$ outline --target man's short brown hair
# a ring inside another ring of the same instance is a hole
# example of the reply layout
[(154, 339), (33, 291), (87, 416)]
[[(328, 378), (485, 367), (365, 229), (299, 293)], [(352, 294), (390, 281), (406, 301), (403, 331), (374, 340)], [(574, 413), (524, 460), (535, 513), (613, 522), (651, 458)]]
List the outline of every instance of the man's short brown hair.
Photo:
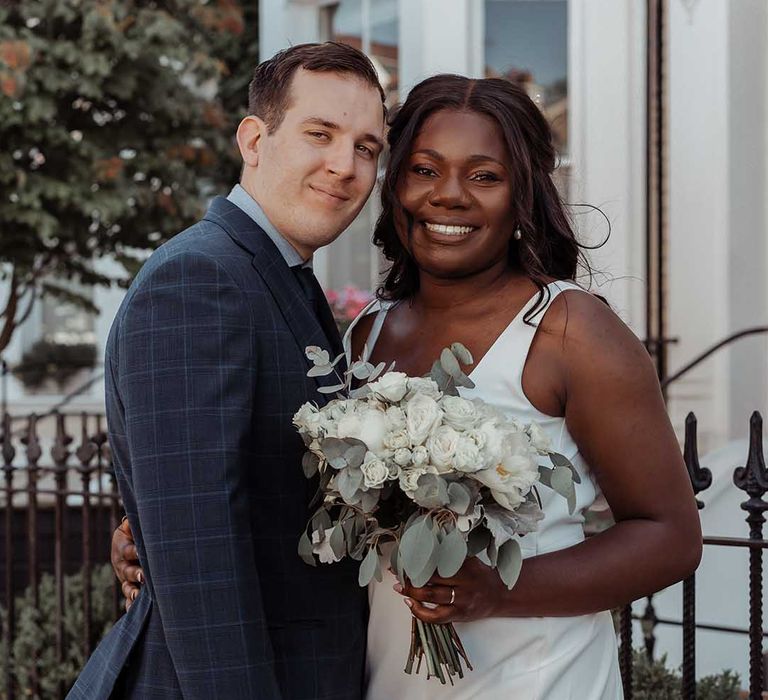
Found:
[(266, 123), (270, 134), (280, 126), (290, 102), (290, 89), (293, 77), (297, 70), (301, 68), (309, 71), (328, 72), (353, 75), (378, 90), (384, 104), (385, 96), (373, 64), (365, 54), (351, 46), (334, 42), (300, 44), (280, 51), (271, 58), (259, 64), (256, 68), (249, 86), (249, 114), (258, 116)]

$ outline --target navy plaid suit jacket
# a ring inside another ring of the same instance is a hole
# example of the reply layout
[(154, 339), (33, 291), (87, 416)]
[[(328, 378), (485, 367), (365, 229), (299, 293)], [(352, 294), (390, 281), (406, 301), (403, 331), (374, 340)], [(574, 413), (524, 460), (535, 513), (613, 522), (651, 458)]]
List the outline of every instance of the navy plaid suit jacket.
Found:
[(118, 483), (147, 580), (136, 601), (97, 648), (69, 694), (71, 700), (122, 698), (146, 700), (333, 699), (356, 700), (362, 696), (367, 614), (366, 593), (358, 585), (354, 562), (311, 568), (300, 559), (296, 550), (316, 484), (305, 479), (300, 464), (304, 447), (291, 422), (292, 414), (307, 400), (322, 400), (316, 389), (333, 378), (309, 379), (304, 349), (312, 344), (340, 352), (339, 337), (327, 338), (292, 272), (268, 236), (240, 209), (223, 198), (215, 198), (205, 218), (158, 249), (144, 265), (122, 303), (111, 330), (106, 352), (106, 394), (109, 431)]

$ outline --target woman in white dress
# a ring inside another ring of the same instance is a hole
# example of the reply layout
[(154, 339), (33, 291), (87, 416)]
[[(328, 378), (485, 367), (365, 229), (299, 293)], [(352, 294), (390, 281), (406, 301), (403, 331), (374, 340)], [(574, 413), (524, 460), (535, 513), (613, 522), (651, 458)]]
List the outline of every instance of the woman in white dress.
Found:
[[(701, 556), (701, 534), (694, 499), (674, 433), (669, 423), (653, 367), (643, 346), (604, 302), (575, 284), (579, 248), (551, 177), (556, 162), (548, 124), (523, 89), (503, 80), (475, 80), (448, 75), (431, 78), (417, 85), (390, 124), (390, 160), (382, 192), (383, 211), (373, 237), (392, 264), (376, 302), (357, 320), (346, 340), (353, 356), (358, 356), (367, 340), (372, 362), (396, 360), (398, 369), (415, 376), (426, 374), (441, 349), (459, 340), (476, 358), (470, 376), (476, 386), (461, 395), (481, 398), (525, 422), (536, 421), (550, 438), (553, 448), (571, 459), (581, 475), (575, 514), (569, 515), (565, 500), (540, 486), (545, 516), (538, 532), (521, 538), (525, 560), (516, 586), (509, 592), (495, 571), (473, 558), (451, 579), (434, 578), (424, 588), (401, 587), (391, 574), (370, 586), (367, 700), (487, 699), (552, 700), (614, 700), (622, 697), (615, 635), (609, 610), (672, 584), (694, 571)], [(413, 614), (427, 622), (454, 623), (475, 669), (452, 686), (403, 672)], [(616, 517), (615, 527), (584, 541), (582, 513), (594, 500), (599, 487)]]
[[(506, 81), (443, 75), (418, 84), (390, 123), (390, 160), (382, 192), (383, 211), (373, 237), (392, 264), (377, 300), (361, 314), (346, 337), (348, 351), (358, 357), (367, 339), (373, 362), (396, 360), (398, 369), (414, 376), (426, 374), (441, 349), (459, 340), (476, 358), (470, 376), (476, 386), (462, 395), (481, 398), (524, 422), (538, 422), (556, 450), (570, 459), (580, 474), (576, 511), (570, 515), (564, 499), (539, 487), (545, 517), (537, 532), (521, 538), (524, 564), (515, 588), (507, 590), (496, 572), (473, 558), (450, 580), (435, 576), (424, 588), (400, 587), (392, 574), (370, 586), (367, 700), (615, 700), (622, 697), (615, 635), (609, 610), (675, 583), (695, 570), (701, 557), (701, 531), (692, 491), (650, 360), (643, 346), (604, 302), (575, 284), (580, 249), (551, 177), (556, 159), (547, 122), (522, 88)], [(454, 622), (474, 668), (453, 686), (404, 673), (412, 614), (427, 622)], [(599, 487), (612, 510), (616, 525), (585, 542), (582, 511), (593, 503)], [(139, 569), (123, 549), (131, 540), (118, 530), (113, 541), (113, 561), (127, 597), (133, 598)]]

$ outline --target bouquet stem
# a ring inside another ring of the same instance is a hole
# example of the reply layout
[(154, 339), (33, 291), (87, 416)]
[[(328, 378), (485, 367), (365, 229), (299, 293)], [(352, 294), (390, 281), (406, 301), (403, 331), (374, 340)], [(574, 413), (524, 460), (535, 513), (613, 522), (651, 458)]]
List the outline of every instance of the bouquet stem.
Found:
[(418, 659), (416, 670), (418, 675), (422, 660), (426, 662), (428, 679), (434, 676), (438, 678), (442, 684), (446, 684), (446, 677), (453, 686), (453, 676), (463, 677), (462, 659), (468, 669), (472, 670), (471, 664), (455, 629), (452, 623), (440, 624), (426, 623), (413, 616), (409, 653), (404, 671), (409, 674), (413, 673), (413, 662)]

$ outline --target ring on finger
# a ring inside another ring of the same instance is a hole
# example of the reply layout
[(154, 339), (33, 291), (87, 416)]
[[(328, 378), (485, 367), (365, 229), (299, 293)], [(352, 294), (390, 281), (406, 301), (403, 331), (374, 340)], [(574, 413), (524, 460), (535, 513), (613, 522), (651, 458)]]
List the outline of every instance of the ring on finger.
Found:
[(451, 597), (449, 603), (449, 605), (453, 605), (455, 601), (455, 588), (453, 587), (451, 587)]

